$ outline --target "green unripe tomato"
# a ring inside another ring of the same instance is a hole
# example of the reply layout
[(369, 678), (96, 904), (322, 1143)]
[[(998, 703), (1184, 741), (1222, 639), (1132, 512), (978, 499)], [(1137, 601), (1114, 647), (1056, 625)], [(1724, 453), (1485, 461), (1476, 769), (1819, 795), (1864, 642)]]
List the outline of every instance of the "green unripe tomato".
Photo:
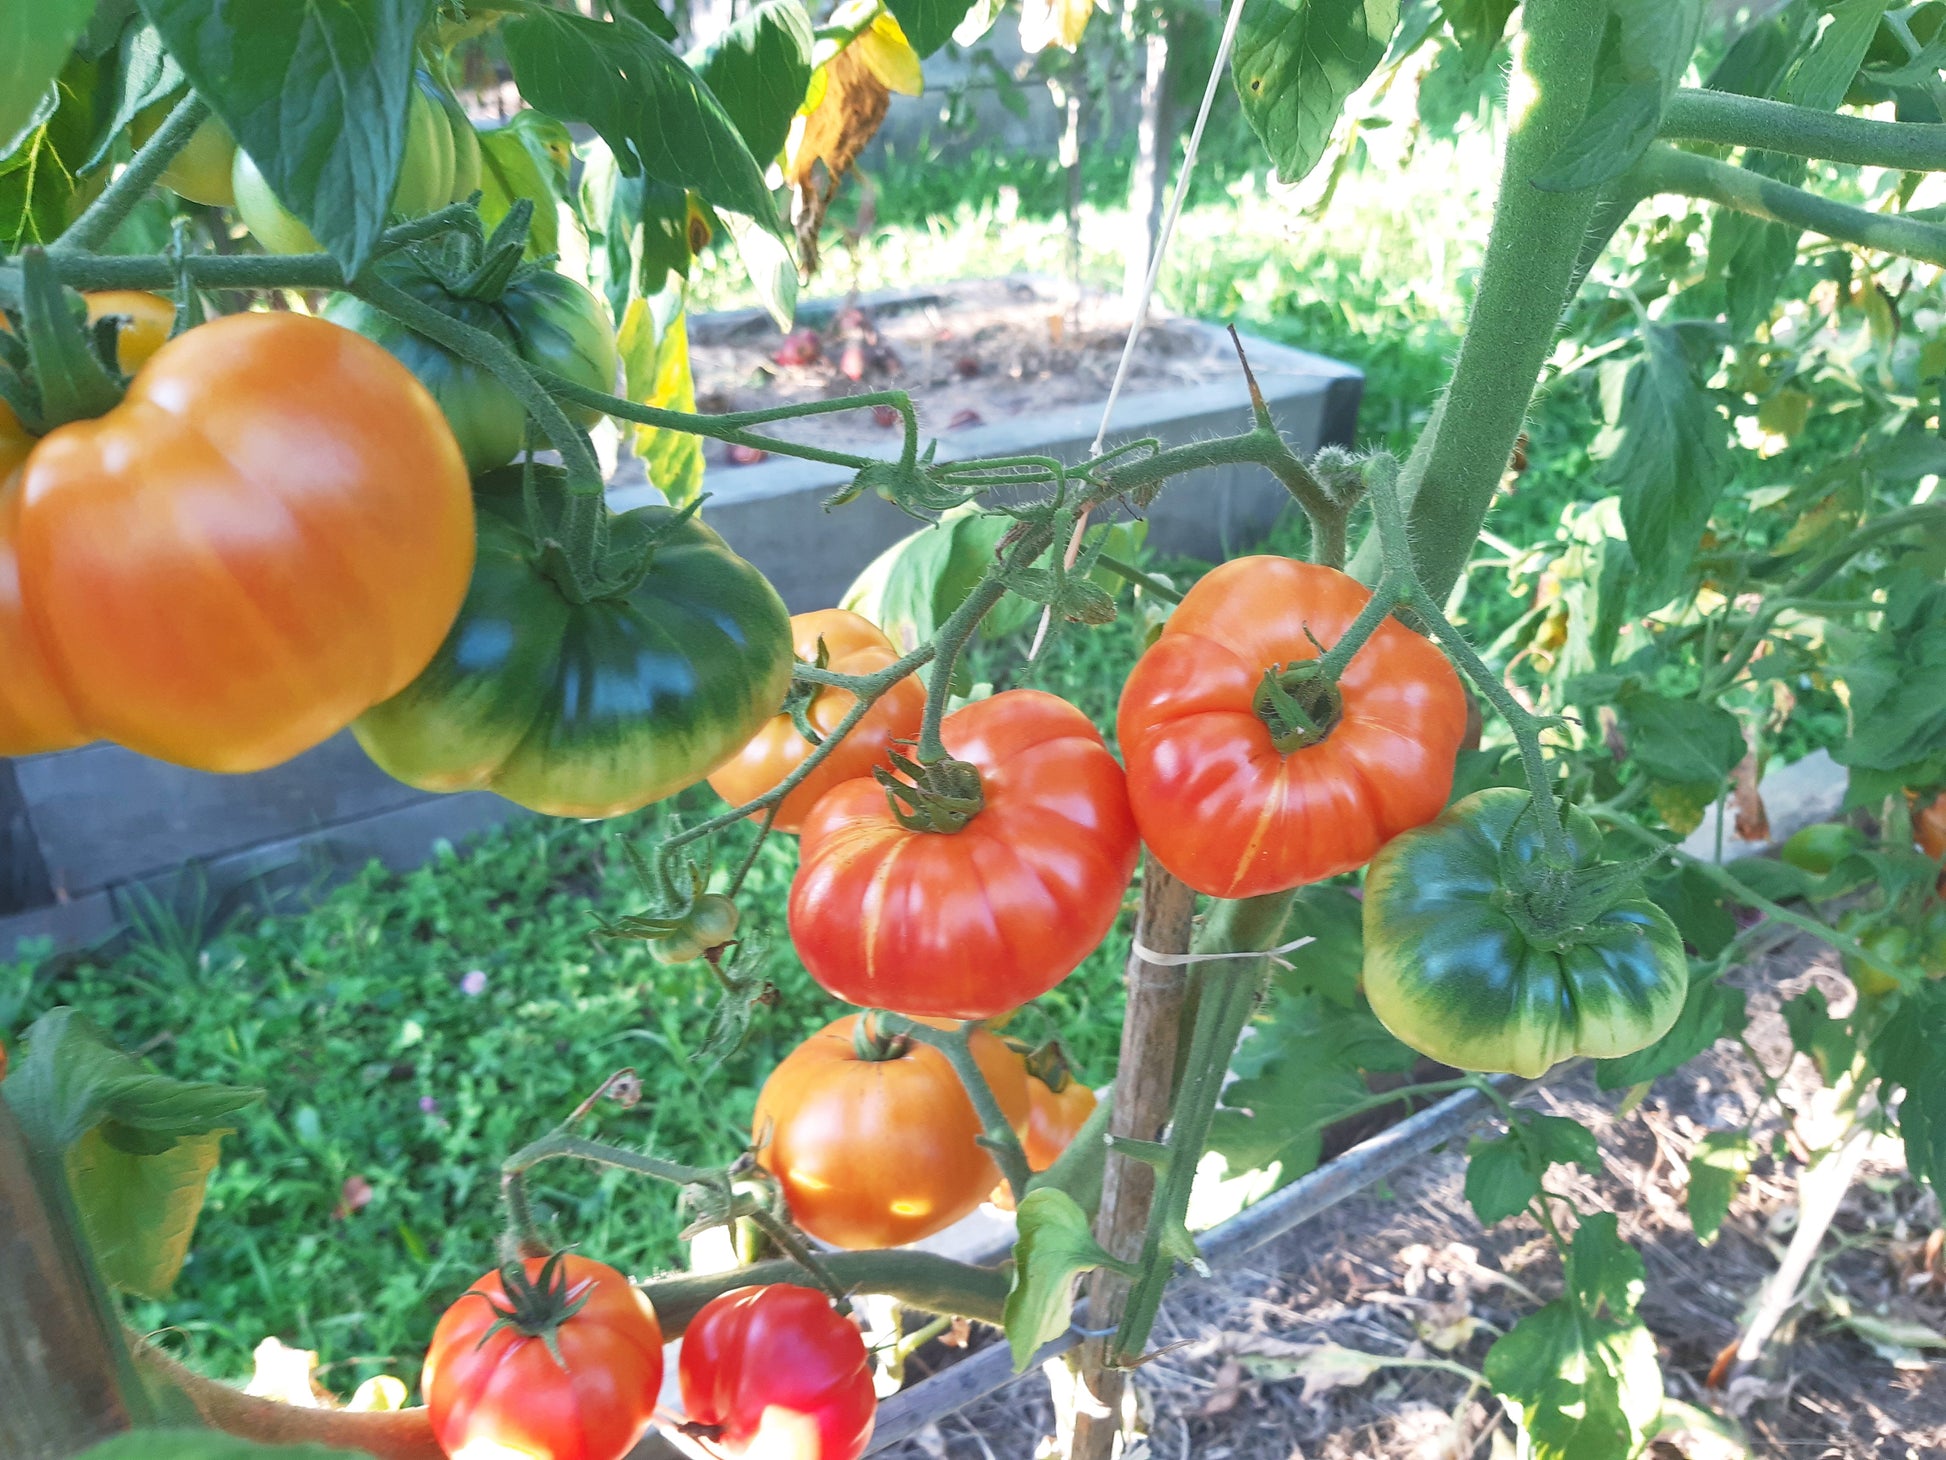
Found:
[(481, 187), (482, 159), (478, 136), (465, 112), (451, 92), (442, 86), (433, 84), (450, 132), (454, 156), (451, 192), (446, 202), (462, 202)]
[(1847, 956), (1842, 959), (1844, 970), (1864, 998), (1881, 998), (1899, 991), (1905, 985), (1897, 970), (1913, 969), (1919, 948), (1911, 930), (1895, 924), (1862, 927), (1863, 920), (1855, 914), (1846, 914), (1839, 922), (1839, 931), (1850, 934), (1869, 956), (1863, 959)]
[[(236, 145), (223, 121), (211, 114), (200, 124), (157, 179), (161, 184), (189, 201), (214, 206), (231, 206), (235, 202), (232, 176)], [(142, 110), (130, 125), (130, 141), (138, 148), (147, 143), (166, 118), (178, 98), (168, 98)]]
[(1779, 856), (1787, 865), (1818, 876), (1826, 875), (1844, 858), (1864, 845), (1863, 835), (1854, 828), (1843, 823), (1827, 822), (1804, 827), (1787, 839), (1779, 851)]
[[(410, 369), (438, 402), (461, 449), (470, 476), (476, 476), (512, 461), (525, 443), (525, 412), (520, 400), (485, 367), (453, 353), (353, 295), (337, 295), (326, 306), (323, 316), (381, 345)], [(387, 282), (457, 320), (515, 345), (503, 315), (491, 304), (452, 296), (437, 278), (403, 252), (381, 262), (378, 273)]]
[(674, 965), (690, 962), (703, 957), (704, 945), (687, 931), (679, 930), (667, 936), (652, 939), (648, 944), (649, 952), (654, 960), (664, 965)]
[[(422, 216), (452, 201), (455, 171), (455, 141), (448, 117), (429, 78), (421, 76), (415, 83), (408, 102), (404, 153), (388, 213), (408, 218)], [(285, 207), (246, 150), (237, 148), (233, 164), (232, 185), (236, 210), (248, 229), (268, 251), (282, 254), (324, 251), (310, 229)]]
[[(498, 303), (511, 328), (522, 358), (536, 368), (556, 373), (576, 384), (605, 393), (614, 391), (618, 363), (613, 326), (606, 302), (578, 282), (549, 269), (535, 269), (516, 278)], [(576, 424), (590, 429), (602, 419), (602, 412), (564, 401), (561, 407)]]
[[(1502, 883), (1503, 857), (1528, 866), (1542, 855), (1542, 834), (1526, 791), (1492, 787), (1464, 798), (1431, 822), (1402, 834), (1382, 848), (1368, 868), (1363, 905), (1363, 986), (1375, 1014), (1402, 1042), (1444, 1063), (1467, 1070), (1512, 1072), (1531, 1079), (1573, 1055), (1610, 1059), (1642, 1049), (1667, 1034), (1684, 1004), (1689, 974), (1681, 937), (1665, 913), (1640, 893), (1614, 903), (1582, 924), (1540, 937), (1512, 901), (1519, 894)], [(1568, 855), (1576, 869), (1593, 869), (1600, 863), (1601, 833), (1588, 815), (1564, 807)]]
[(704, 948), (714, 948), (730, 941), (735, 935), (739, 922), (738, 909), (732, 900), (720, 894), (704, 894), (696, 900), (686, 920), (690, 930)]

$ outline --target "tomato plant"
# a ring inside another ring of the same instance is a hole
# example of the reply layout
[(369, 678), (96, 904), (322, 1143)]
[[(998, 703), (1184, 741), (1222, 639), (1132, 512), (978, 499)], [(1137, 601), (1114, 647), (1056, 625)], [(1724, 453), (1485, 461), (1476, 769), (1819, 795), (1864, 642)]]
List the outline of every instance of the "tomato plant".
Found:
[[(829, 756), (777, 803), (772, 829), (796, 834), (825, 791), (842, 782), (871, 775), (874, 767), (890, 767), (893, 748), (918, 734), (925, 701), (925, 688), (916, 676), (904, 679), (876, 701)], [(793, 650), (798, 658), (847, 675), (867, 675), (886, 669), (900, 657), (887, 638), (865, 618), (841, 608), (792, 616)], [(814, 746), (800, 732), (791, 713), (777, 714), (729, 761), (710, 777), (710, 786), (727, 802), (737, 806), (770, 792), (809, 755)], [(844, 690), (813, 685), (802, 711), (807, 721), (821, 738), (834, 735), (857, 698)]]
[(349, 331), (304, 316), (257, 314), (224, 318), (182, 334), (146, 363), (121, 404), (103, 416), (58, 427), (34, 445), (5, 496), (0, 558), (10, 565), (0, 597), (0, 640), (10, 672), (0, 690), (0, 748), (15, 755), (107, 737), (153, 756), (206, 770), (243, 771), (275, 764), (324, 739), (417, 676), (454, 619), (472, 563), (473, 513), (459, 453), (429, 396), (389, 357)]
[[(645, 569), (623, 597), (576, 602), (546, 569), (544, 551), (524, 526), (520, 469), (506, 469), (477, 483), (479, 550), (471, 587), (446, 639), (417, 679), (361, 716), (353, 729), (376, 763), (405, 782), (435, 790), (488, 789), (550, 815), (602, 817), (637, 808), (694, 784), (729, 757), (783, 700), (790, 674), (788, 615), (773, 588), (699, 519), (660, 507), (643, 507), (617, 518), (612, 532), (648, 551)], [(548, 490), (559, 491), (559, 471), (533, 468)]]
[(869, 1357), (857, 1327), (834, 1310), (825, 1294), (793, 1283), (735, 1289), (714, 1299), (699, 1312), (684, 1332), (679, 1368), (683, 1405), (691, 1423), (714, 1431), (707, 1444), (726, 1456), (776, 1457), (780, 1460), (857, 1460), (869, 1443), (877, 1407)]
[[(921, 1240), (972, 1212), (993, 1186), (997, 1173), (992, 1157), (978, 1143), (982, 1122), (944, 1053), (912, 1037), (882, 1033), (862, 1014), (833, 1021), (794, 1049), (763, 1083), (753, 1119), (752, 1140), (760, 1163), (776, 1177), (795, 1223), (821, 1240), (846, 1248), (891, 1247)], [(971, 1037), (971, 1051), (1009, 1123), (1019, 1125), (1030, 1114), (1026, 1078), (1020, 1061), (996, 1036), (977, 1030)]]
[(1266, 557), (1246, 557), (1221, 566), (1193, 587), (1127, 681), (1118, 713), (1118, 737), (1129, 764), (1129, 797), (1144, 839), (1164, 866), (1196, 890), (1231, 899), (1286, 890), (1360, 867), (1391, 838), (1430, 819), (1444, 807), (1468, 713), (1458, 677), (1437, 649), (1393, 620), (1382, 623), (1331, 684), (1315, 678), (1316, 661), (1344, 635), (1371, 598), (1369, 589), (1331, 568)]
[(549, 1460), (620, 1460), (640, 1439), (654, 1411), (664, 1366), (662, 1333), (652, 1304), (620, 1272), (570, 1252), (547, 1259), (530, 1259), (484, 1275), (444, 1313), (433, 1335), (420, 1380), (435, 1437), (447, 1455), (512, 1454), (545, 1456)]
[(840, 999), (915, 1015), (979, 1019), (1005, 1012), (1053, 988), (1101, 941), (1115, 921), (1136, 858), (1137, 842), (1121, 770), (1094, 727), (1076, 708), (1044, 692), (1013, 689), (946, 715), (940, 733), (950, 757), (976, 772), (978, 807), (953, 830), (929, 830), (892, 803), (877, 780), (854, 778), (827, 791), (803, 826), (800, 867), (790, 895), (790, 932), (813, 978)]

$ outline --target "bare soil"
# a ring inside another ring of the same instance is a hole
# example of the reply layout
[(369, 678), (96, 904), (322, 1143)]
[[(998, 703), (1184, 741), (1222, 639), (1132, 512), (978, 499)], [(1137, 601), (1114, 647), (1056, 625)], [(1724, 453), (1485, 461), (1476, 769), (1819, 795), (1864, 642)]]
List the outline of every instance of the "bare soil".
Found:
[[(940, 433), (1048, 409), (1106, 399), (1130, 323), (1119, 296), (1090, 291), (1076, 304), (1064, 288), (1030, 275), (963, 282), (799, 310), (802, 327), (785, 337), (760, 313), (692, 324), (691, 363), (700, 410), (741, 411), (897, 389), (909, 392), (927, 432)], [(1236, 366), (1223, 337), (1153, 307), (1123, 388), (1127, 396), (1204, 384)], [(765, 429), (783, 438), (840, 449), (859, 449), (859, 441), (891, 438), (899, 425), (895, 412), (881, 408), (780, 422)], [(735, 461), (727, 448), (711, 444), (710, 463)]]
[[(1946, 1284), (1939, 1261), (1939, 1205), (1906, 1176), (1895, 1143), (1880, 1143), (1842, 1208), (1803, 1302), (1753, 1373), (1711, 1390), (1705, 1380), (1789, 1238), (1803, 1147), (1771, 1110), (1758, 1135), (1783, 1135), (1791, 1155), (1760, 1161), (1713, 1245), (1696, 1242), (1683, 1206), (1689, 1154), (1705, 1131), (1741, 1126), (1763, 1098), (1761, 1081), (1741, 1052), (1725, 1045), (1657, 1083), (1636, 1109), (1623, 1113), (1623, 1092), (1599, 1092), (1585, 1071), (1541, 1091), (1530, 1104), (1584, 1121), (1600, 1135), (1605, 1169), (1556, 1181), (1585, 1209), (1617, 1211), (1623, 1235), (1643, 1251), (1649, 1272), (1643, 1315), (1657, 1339), (1667, 1393), (1741, 1436), (1742, 1450), (1699, 1424), (1657, 1438), (1652, 1460), (1727, 1460), (1739, 1454), (1843, 1460), (1909, 1460), (1946, 1455), (1946, 1361), (1872, 1347), (1842, 1320), (1846, 1313), (1946, 1331)], [(1162, 1352), (1138, 1371), (1144, 1435), (1133, 1453), (1168, 1460), (1448, 1460), (1512, 1454), (1511, 1427), (1490, 1394), (1443, 1370), (1393, 1369), (1338, 1385), (1252, 1378), (1248, 1358), (1290, 1343), (1332, 1343), (1368, 1353), (1450, 1359), (1477, 1371), (1494, 1338), (1535, 1306), (1514, 1284), (1546, 1300), (1559, 1292), (1559, 1266), (1546, 1239), (1524, 1218), (1482, 1231), (1463, 1197), (1464, 1151), (1449, 1148), (1386, 1189), (1365, 1194), (1261, 1250), (1252, 1268), (1215, 1283), (1179, 1282), (1151, 1340)], [(1804, 1137), (1820, 1145), (1830, 1134), (1815, 1072), (1792, 1054), (1777, 1006), (1814, 981), (1841, 1010), (1852, 996), (1843, 974), (1800, 949), (1787, 949), (1738, 975), (1750, 998), (1752, 1043), (1773, 1073)], [(1046, 1383), (1033, 1373), (888, 1453), (908, 1459), (1019, 1460), (1041, 1453), (1054, 1424)]]

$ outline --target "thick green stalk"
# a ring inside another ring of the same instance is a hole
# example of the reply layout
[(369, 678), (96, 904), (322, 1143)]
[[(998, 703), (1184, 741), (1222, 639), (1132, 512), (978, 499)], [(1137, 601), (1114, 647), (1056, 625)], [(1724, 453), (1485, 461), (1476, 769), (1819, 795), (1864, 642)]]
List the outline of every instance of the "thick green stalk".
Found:
[(1744, 147), (1847, 164), (1913, 171), (1946, 170), (1946, 124), (1887, 121), (1805, 107), (1768, 99), (1705, 89), (1677, 90), (1665, 108), (1659, 130), (1664, 138), (1734, 147)]
[[(1167, 1144), (1171, 1153), (1151, 1206), (1138, 1277), (1134, 1281), (1113, 1344), (1123, 1363), (1137, 1358), (1144, 1347), (1177, 1259), (1193, 1260), (1194, 1247), (1184, 1222), (1198, 1163), (1207, 1145), (1219, 1096), (1233, 1052), (1273, 965), (1267, 957), (1218, 959), (1195, 964), (1197, 987), (1195, 1023), (1181, 1082), (1173, 1104)], [(1217, 904), (1197, 944), (1198, 952), (1223, 953), (1275, 947), (1295, 896), (1286, 892)]]
[(1712, 158), (1657, 143), (1628, 174), (1646, 192), (1679, 194), (1711, 202), (1759, 218), (1873, 249), (1929, 263), (1946, 265), (1946, 225), (1870, 211), (1826, 199), (1814, 193)]
[(971, 1049), (970, 1038), (977, 1025), (968, 1023), (948, 1031), (900, 1020), (895, 1015), (882, 1017), (880, 1026), (890, 1032), (902, 1032), (915, 1041), (932, 1046), (947, 1058), (965, 1089), (985, 1132), (982, 1140), (992, 1154), (1017, 1203), (1024, 1196), (1032, 1174), (1019, 1139), (1009, 1123)]
[(1508, 143), (1496, 210), (1473, 307), (1443, 403), (1404, 470), (1419, 579), (1435, 602), (1443, 602), (1463, 569), (1526, 417), (1539, 373), (1553, 344), (1598, 191), (1547, 192), (1532, 185), (1586, 114), (1599, 38), (1608, 16), (1607, 0), (1527, 0), (1510, 83)]
[[(909, 1307), (933, 1313), (961, 1315), (998, 1326), (1002, 1321), (1009, 1279), (1006, 1269), (976, 1267), (916, 1249), (825, 1252), (819, 1260), (830, 1276), (849, 1291), (887, 1294)], [(803, 1270), (790, 1258), (768, 1260), (722, 1273), (679, 1275), (654, 1279), (638, 1285), (654, 1304), (666, 1337), (678, 1336), (704, 1304), (723, 1293), (742, 1286), (802, 1282)]]

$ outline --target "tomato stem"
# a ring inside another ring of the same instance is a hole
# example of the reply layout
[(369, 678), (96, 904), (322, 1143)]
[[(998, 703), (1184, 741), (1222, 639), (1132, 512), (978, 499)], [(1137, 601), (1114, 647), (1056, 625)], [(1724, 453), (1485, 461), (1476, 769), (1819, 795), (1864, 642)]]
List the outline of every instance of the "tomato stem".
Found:
[(982, 1142), (991, 1152), (1017, 1204), (1023, 1198), (1033, 1174), (1019, 1140), (1001, 1108), (972, 1051), (970, 1036), (980, 1026), (970, 1021), (945, 1031), (907, 1021), (902, 1032), (909, 1038), (939, 1050), (952, 1065), (985, 1129)]
[(96, 249), (106, 242), (210, 114), (210, 105), (192, 89), (177, 102), (156, 132), (137, 150), (127, 167), (117, 176), (52, 245), (53, 250), (68, 255)]

